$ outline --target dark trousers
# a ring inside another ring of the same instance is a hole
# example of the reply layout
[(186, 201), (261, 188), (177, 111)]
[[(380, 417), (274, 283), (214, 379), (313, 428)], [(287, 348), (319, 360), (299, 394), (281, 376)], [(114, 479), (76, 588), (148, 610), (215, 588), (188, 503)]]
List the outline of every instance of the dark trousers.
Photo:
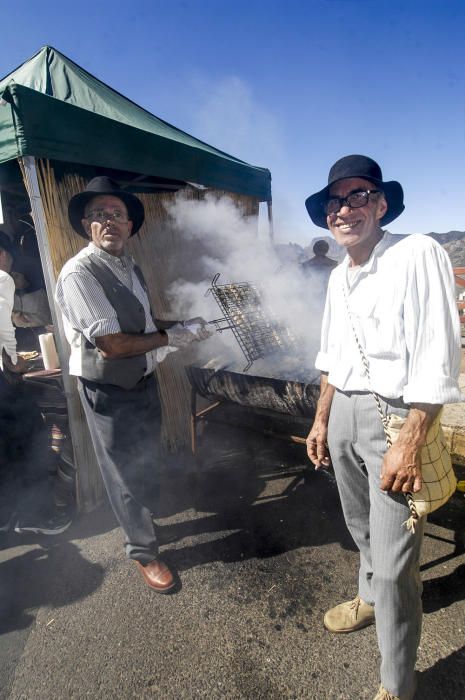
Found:
[(21, 380), (11, 385), (6, 379), (4, 374), (0, 369), (0, 510), (3, 514), (12, 511), (20, 512), (28, 517), (50, 507), (52, 500), (49, 479), (49, 474), (54, 465), (54, 456), (49, 446), (48, 436), (39, 408), (27, 386)]
[(134, 389), (128, 390), (112, 385), (100, 384), (80, 378), (78, 388), (100, 469), (112, 508), (125, 534), (125, 547), (127, 556), (145, 565), (154, 560), (159, 554), (151, 512), (149, 505), (153, 497), (159, 450), (160, 406), (156, 381), (153, 375), (139, 382)]

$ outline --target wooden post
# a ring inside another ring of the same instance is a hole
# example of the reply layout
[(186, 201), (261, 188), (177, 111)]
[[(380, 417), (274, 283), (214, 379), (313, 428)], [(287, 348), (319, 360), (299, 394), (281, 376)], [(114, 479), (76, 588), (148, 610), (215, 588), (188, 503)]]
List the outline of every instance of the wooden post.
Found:
[[(73, 447), (74, 461), (77, 471), (77, 495), (78, 507), (88, 511), (93, 509), (102, 501), (103, 493), (103, 485), (100, 479), (96, 482), (99, 486), (95, 489), (95, 471), (98, 467), (77, 391), (76, 380), (70, 376), (68, 368), (69, 356), (68, 346), (64, 332), (61, 313), (54, 298), (56, 284), (47, 234), (47, 226), (43, 203), (41, 198), (35, 158), (31, 156), (21, 158), (26, 189), (30, 199), (32, 216), (34, 223), (52, 319), (55, 331), (55, 339), (59, 357), (65, 396), (67, 403), (69, 428)], [(89, 479), (90, 471), (94, 472), (93, 479)]]

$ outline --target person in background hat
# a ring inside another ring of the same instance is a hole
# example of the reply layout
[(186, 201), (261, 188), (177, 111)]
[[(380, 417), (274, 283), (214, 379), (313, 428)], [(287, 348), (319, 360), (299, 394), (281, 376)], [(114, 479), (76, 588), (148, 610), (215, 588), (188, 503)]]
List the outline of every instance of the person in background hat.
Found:
[(321, 239), (315, 242), (312, 249), (314, 254), (314, 256), (302, 263), (302, 270), (305, 272), (310, 272), (316, 270), (323, 270), (328, 269), (330, 270), (337, 266), (337, 262), (331, 258), (328, 257), (329, 245), (325, 240)]
[[(381, 657), (381, 685), (374, 700), (410, 700), (416, 692), (414, 671), (422, 619), (419, 557), (424, 525), (422, 518), (413, 534), (403, 525), (410, 515), (404, 492), (420, 490), (421, 482), (420, 453), (429, 427), (444, 403), (463, 401), (458, 385), (460, 358), (460, 333), (451, 265), (446, 252), (432, 238), (414, 234), (402, 239), (382, 229), (404, 211), (402, 186), (396, 181), (384, 182), (380, 166), (370, 158), (354, 154), (338, 160), (330, 170), (327, 186), (306, 200), (307, 211), (315, 224), (331, 231), (336, 241), (348, 251), (345, 260), (331, 273), (316, 366), (321, 372), (321, 394), (312, 428), (307, 439), (308, 456), (317, 468), (328, 466), (332, 459), (346, 523), (360, 551), (358, 593), (354, 600), (337, 605), (324, 615), (325, 628), (334, 633), (349, 633), (375, 623)], [(396, 443), (387, 450), (382, 422), (371, 389), (380, 396), (383, 411), (407, 418)], [(370, 383), (367, 378), (355, 336), (354, 327), (369, 364)]]
[(319, 239), (313, 244), (313, 257), (300, 264), (300, 270), (304, 276), (307, 289), (307, 294), (312, 298), (312, 326), (314, 330), (315, 346), (315, 352), (316, 348), (317, 339), (320, 333), (328, 284), (332, 269), (337, 266), (337, 262), (327, 256), (329, 249), (328, 243), (324, 240)]
[(146, 582), (153, 590), (164, 593), (172, 589), (176, 583), (173, 574), (159, 558), (156, 534), (146, 495), (154, 486), (156, 456), (158, 447), (157, 427), (160, 417), (160, 407), (154, 372), (156, 366), (170, 351), (185, 347), (210, 335), (202, 318), (182, 323), (162, 323), (153, 319), (148, 295), (142, 273), (125, 251), (128, 238), (138, 232), (144, 220), (144, 206), (136, 196), (123, 190), (111, 178), (100, 176), (90, 181), (85, 191), (73, 196), (69, 203), (69, 219), (76, 233), (90, 241), (88, 245), (64, 265), (57, 282), (56, 299), (62, 311), (66, 335), (71, 347), (70, 374), (79, 377), (78, 388), (101, 472), (113, 510), (125, 534), (127, 556), (136, 562)]

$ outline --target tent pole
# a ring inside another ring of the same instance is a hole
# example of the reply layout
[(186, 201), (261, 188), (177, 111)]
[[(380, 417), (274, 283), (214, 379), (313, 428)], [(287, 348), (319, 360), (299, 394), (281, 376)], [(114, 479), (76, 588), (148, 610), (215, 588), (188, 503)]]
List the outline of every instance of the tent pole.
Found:
[(41, 261), (53, 324), (58, 331), (55, 340), (57, 347), (65, 392), (71, 391), (70, 379), (68, 371), (68, 358), (67, 345), (63, 344), (64, 333), (62, 325), (61, 314), (54, 301), (55, 286), (55, 280), (47, 237), (46, 219), (39, 187), (35, 159), (31, 156), (25, 156), (21, 158), (23, 165), (27, 191), (28, 192)]
[(268, 200), (267, 203), (268, 224), (269, 230), (269, 234), (270, 242), (274, 244), (274, 232), (273, 219), (272, 204), (272, 200)]
[(80, 468), (89, 462), (89, 456), (85, 452), (85, 447), (89, 441), (89, 437), (86, 433), (87, 427), (82, 425), (83, 421), (79, 400), (74, 379), (69, 374), (69, 353), (60, 310), (56, 304), (54, 297), (56, 282), (48, 240), (46, 218), (40, 191), (35, 158), (31, 156), (23, 156), (21, 159), (26, 187), (31, 205), (32, 216), (34, 223), (53, 324), (55, 331), (54, 335), (60, 362), (62, 379), (68, 410), (68, 420), (74, 455), (74, 463), (77, 468), (77, 496), (78, 506), (82, 506), (86, 510), (92, 510), (101, 500), (87, 481), (86, 474), (86, 468)]

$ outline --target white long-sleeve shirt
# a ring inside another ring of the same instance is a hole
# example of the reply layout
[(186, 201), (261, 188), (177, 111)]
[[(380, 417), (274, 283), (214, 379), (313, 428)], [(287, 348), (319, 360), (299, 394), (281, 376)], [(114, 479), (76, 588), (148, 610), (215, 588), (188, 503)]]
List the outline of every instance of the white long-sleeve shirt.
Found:
[(15, 288), (14, 279), (7, 273), (0, 269), (0, 366), (3, 370), (3, 358), (2, 360), (3, 349), (8, 354), (13, 364), (17, 363), (16, 345), (15, 330), (12, 321), (12, 316)]
[[(461, 352), (460, 329), (451, 264), (447, 254), (439, 244), (429, 237), (417, 233), (402, 239), (386, 232), (367, 261), (348, 276), (348, 257), (331, 273), (322, 326), (321, 346), (316, 361), (316, 368), (328, 373), (328, 382), (343, 391), (373, 391), (387, 398), (402, 398), (407, 403), (443, 404), (464, 401), (458, 386)], [(344, 296), (344, 288), (357, 334), (369, 362), (371, 382), (369, 386), (355, 339)]]

